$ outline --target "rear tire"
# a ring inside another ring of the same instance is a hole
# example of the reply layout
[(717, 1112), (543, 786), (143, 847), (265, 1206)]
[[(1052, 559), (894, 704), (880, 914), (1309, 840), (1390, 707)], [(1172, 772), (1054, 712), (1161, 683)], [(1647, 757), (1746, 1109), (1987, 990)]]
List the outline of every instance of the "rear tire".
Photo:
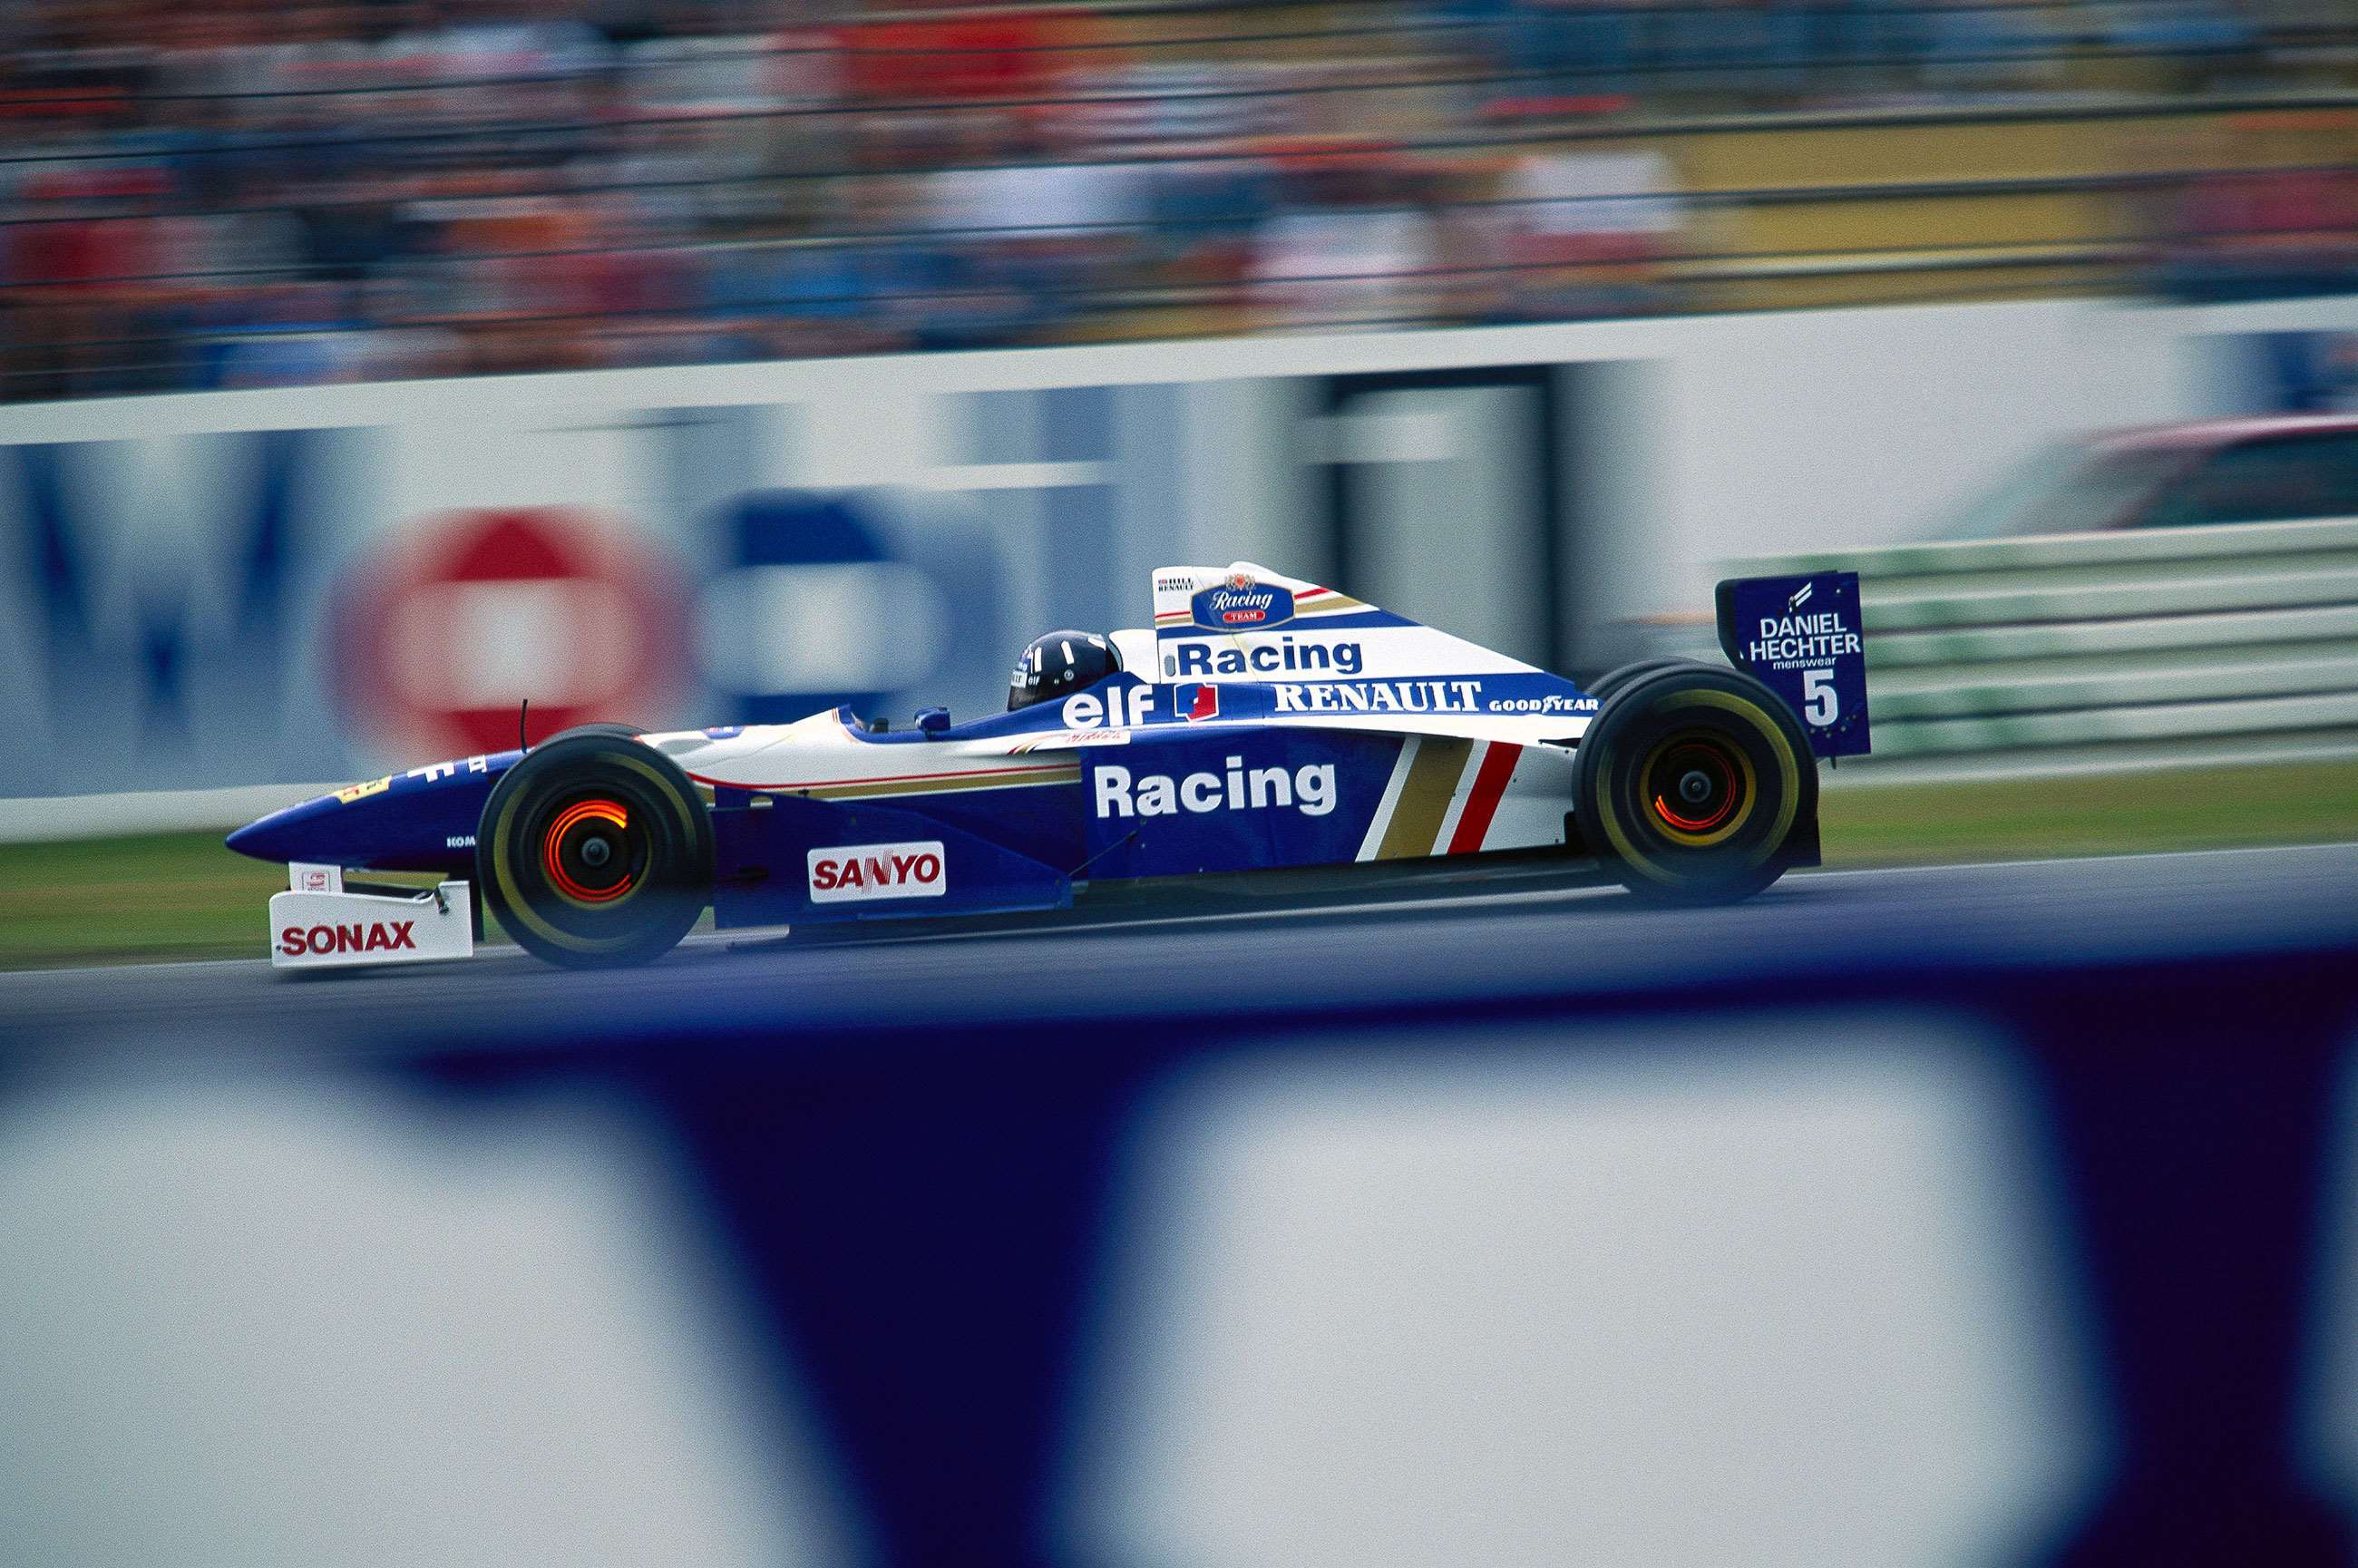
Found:
[(477, 834), (476, 873), (487, 907), (522, 947), (547, 962), (569, 968), (620, 967), (647, 962), (672, 949), (692, 926), (710, 895), (714, 850), (709, 815), (693, 784), (672, 759), (604, 727), (584, 727), (535, 747), (505, 773), (485, 804)]
[(1601, 702), (1614, 692), (1639, 679), (1667, 669), (1715, 667), (1691, 658), (1672, 656), (1659, 656), (1634, 661), (1613, 668), (1585, 687), (1587, 693)]
[(1576, 748), (1576, 806), (1584, 839), (1607, 871), (1641, 897), (1684, 903), (1731, 902), (1751, 895), (1775, 881), (1789, 863), (1791, 844), (1816, 817), (1819, 779), (1805, 733), (1783, 701), (1756, 679), (1733, 670), (1683, 661), (1636, 676), (1608, 697)]

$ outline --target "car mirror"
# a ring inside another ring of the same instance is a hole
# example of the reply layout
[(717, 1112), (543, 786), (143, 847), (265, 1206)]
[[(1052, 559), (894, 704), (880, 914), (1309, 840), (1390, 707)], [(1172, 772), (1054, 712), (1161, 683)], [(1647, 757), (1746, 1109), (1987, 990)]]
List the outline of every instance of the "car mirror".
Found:
[(951, 726), (949, 709), (940, 707), (929, 707), (916, 711), (915, 723), (920, 732), (929, 737), (946, 734)]

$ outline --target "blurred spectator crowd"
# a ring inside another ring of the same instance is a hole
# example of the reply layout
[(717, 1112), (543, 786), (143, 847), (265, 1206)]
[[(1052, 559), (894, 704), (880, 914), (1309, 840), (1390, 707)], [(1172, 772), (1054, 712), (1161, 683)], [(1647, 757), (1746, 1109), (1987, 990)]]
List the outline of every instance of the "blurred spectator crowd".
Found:
[[(2157, 62), (2163, 91), (2213, 91), (2347, 58), (2341, 0), (1444, 0), (1430, 5), (1204, 4), (1144, 9), (816, 6), (790, 0), (1, 0), (0, 399), (1056, 341), (1274, 327), (1550, 319), (1677, 308), (1673, 262), (1697, 221), (1672, 162), (1641, 136), (1597, 132), (1683, 116), (1891, 111), (2088, 91), (2081, 59)], [(2358, 207), (2340, 169), (2303, 175), (2190, 187), (2148, 202), (2193, 242), (2156, 244), (2150, 272), (2172, 287), (2216, 284), (2218, 253), (2296, 226), (2307, 275), (2348, 272)]]

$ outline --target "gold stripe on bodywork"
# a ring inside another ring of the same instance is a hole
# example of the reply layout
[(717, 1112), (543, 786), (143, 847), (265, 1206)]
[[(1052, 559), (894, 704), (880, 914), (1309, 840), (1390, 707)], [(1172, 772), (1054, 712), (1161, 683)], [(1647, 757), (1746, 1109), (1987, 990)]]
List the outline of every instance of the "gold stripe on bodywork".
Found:
[(880, 781), (777, 790), (771, 793), (803, 795), (817, 799), (868, 798), (1075, 783), (1081, 773), (1076, 762), (1058, 765), (996, 771), (986, 774), (924, 780)]
[(1420, 746), (1376, 856), (1379, 860), (1424, 857), (1433, 853), (1435, 841), (1473, 744), (1469, 740), (1427, 736), (1412, 742)]

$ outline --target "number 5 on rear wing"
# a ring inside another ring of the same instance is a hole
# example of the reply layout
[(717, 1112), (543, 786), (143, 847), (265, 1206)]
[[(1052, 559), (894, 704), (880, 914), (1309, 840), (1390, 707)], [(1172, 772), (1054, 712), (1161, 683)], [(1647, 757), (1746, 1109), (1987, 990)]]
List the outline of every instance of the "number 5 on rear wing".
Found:
[(1806, 729), (1814, 753), (1828, 758), (1870, 752), (1869, 720), (1864, 653), (1864, 623), (1857, 574), (1849, 572), (1823, 572), (1811, 575), (1727, 579), (1716, 585), (1716, 609), (1719, 643), (1733, 665), (1756, 676), (1784, 698)]

